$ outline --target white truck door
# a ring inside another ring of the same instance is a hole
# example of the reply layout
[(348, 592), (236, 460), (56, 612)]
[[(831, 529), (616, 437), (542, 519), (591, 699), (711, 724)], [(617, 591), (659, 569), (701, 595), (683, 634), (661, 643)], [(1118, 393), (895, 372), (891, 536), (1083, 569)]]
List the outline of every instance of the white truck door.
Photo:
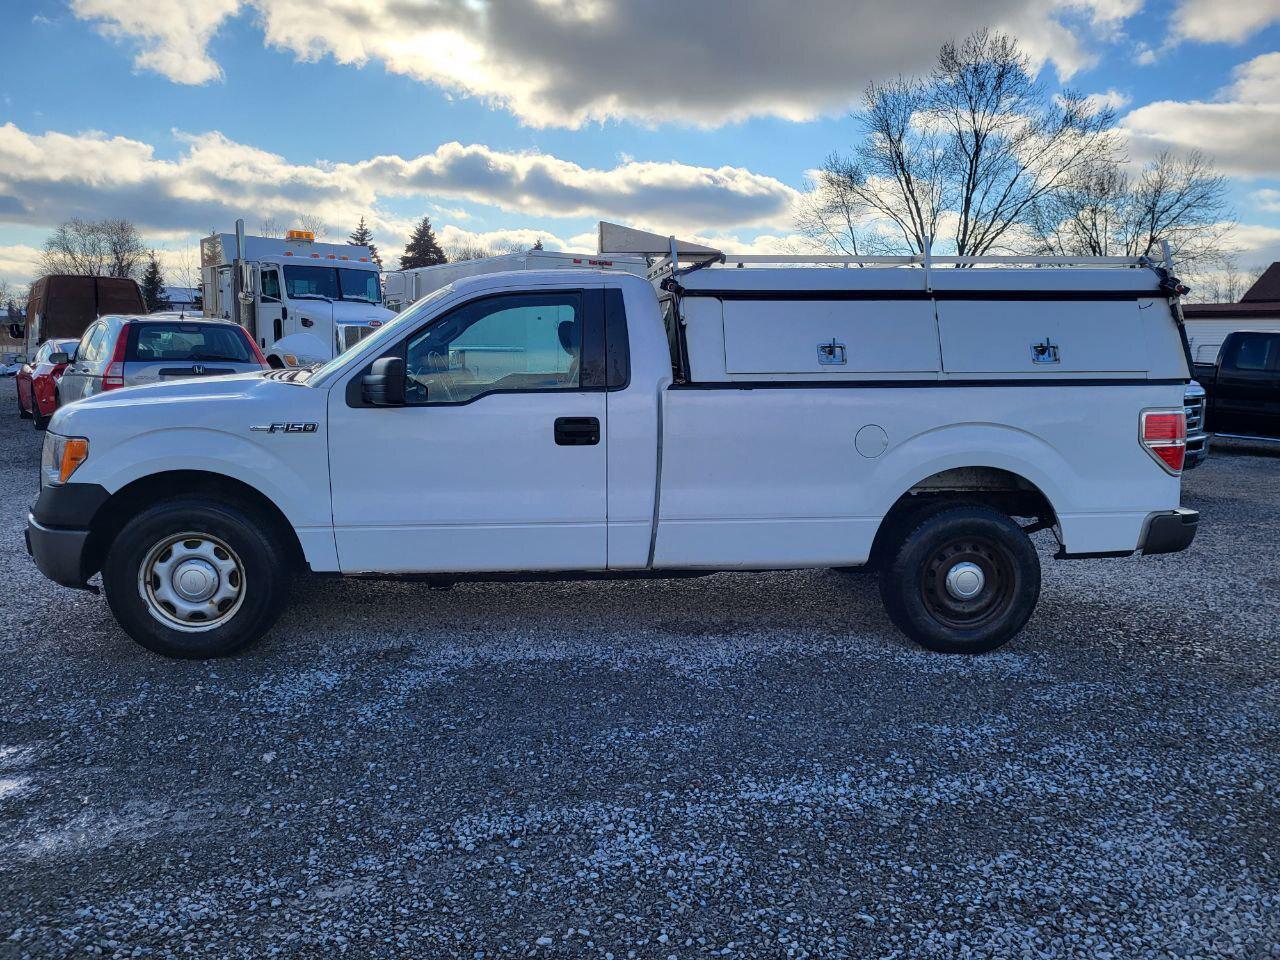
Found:
[(593, 381), (603, 376), (601, 290), (545, 289), (538, 292), (506, 293), (470, 301), (434, 318), (385, 351), (406, 359), (406, 406), (374, 407), (364, 403), (359, 384), (368, 367), (357, 370), (329, 393), (330, 472), (335, 536), (342, 572), (447, 572), (605, 568), (607, 560), (605, 391)]
[(257, 324), (256, 337), (260, 347), (264, 348), (283, 338), (288, 331), (285, 324), (286, 309), (283, 302), (281, 276), (278, 266), (268, 263), (261, 265), (258, 291)]

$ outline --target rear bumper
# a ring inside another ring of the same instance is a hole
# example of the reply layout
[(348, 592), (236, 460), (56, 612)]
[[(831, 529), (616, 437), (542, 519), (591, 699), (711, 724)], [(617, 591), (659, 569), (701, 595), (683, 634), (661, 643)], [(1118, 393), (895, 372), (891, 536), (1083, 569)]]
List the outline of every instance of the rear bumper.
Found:
[(1147, 519), (1139, 549), (1143, 555), (1164, 554), (1182, 551), (1190, 545), (1195, 536), (1199, 519), (1199, 512), (1188, 508), (1179, 508), (1172, 511), (1165, 511), (1153, 514)]
[(83, 571), (85, 548), (89, 535), (88, 530), (50, 528), (42, 525), (29, 514), (25, 537), (26, 549), (40, 571), (47, 577), (60, 585), (89, 590)]

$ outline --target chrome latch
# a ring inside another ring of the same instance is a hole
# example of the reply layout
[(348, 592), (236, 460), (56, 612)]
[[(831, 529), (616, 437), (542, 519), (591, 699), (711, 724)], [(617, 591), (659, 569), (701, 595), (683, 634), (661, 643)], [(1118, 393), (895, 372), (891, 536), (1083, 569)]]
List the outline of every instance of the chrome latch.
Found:
[(1056, 364), (1060, 362), (1059, 346), (1047, 338), (1043, 342), (1031, 344), (1032, 362), (1036, 364)]
[(822, 343), (817, 346), (818, 361), (820, 365), (842, 365), (847, 363), (846, 345), (837, 341), (833, 338), (829, 343)]

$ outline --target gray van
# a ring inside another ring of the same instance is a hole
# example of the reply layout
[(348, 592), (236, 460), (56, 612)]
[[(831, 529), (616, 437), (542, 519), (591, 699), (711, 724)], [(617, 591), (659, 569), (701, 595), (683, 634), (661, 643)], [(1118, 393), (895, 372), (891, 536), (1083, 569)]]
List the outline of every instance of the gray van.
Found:
[(255, 343), (243, 328), (233, 322), (214, 319), (189, 319), (169, 314), (135, 316), (103, 316), (86, 329), (58, 386), (59, 403), (64, 404), (115, 388), (182, 378), (225, 375), (267, 369), (267, 364)]

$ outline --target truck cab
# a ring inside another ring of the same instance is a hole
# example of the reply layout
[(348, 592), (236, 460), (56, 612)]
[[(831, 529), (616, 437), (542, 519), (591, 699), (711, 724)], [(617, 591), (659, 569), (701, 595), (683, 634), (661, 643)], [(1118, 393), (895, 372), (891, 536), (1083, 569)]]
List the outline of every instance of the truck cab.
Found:
[(1280, 331), (1264, 330), (1243, 330), (1230, 333), (1224, 338), (1214, 363), (1195, 363), (1195, 377), (1207, 393), (1206, 421), (1208, 430), (1215, 436), (1275, 442), (1280, 441)]
[(201, 241), (202, 274), (205, 292), (204, 315), (238, 321), (249, 330), (273, 368), (313, 365), (324, 362), (351, 347), (395, 315), (384, 307), (379, 269), (366, 246), (318, 243), (310, 231), (290, 230), (284, 239), (245, 236), (239, 256), (236, 234), (215, 234)]

